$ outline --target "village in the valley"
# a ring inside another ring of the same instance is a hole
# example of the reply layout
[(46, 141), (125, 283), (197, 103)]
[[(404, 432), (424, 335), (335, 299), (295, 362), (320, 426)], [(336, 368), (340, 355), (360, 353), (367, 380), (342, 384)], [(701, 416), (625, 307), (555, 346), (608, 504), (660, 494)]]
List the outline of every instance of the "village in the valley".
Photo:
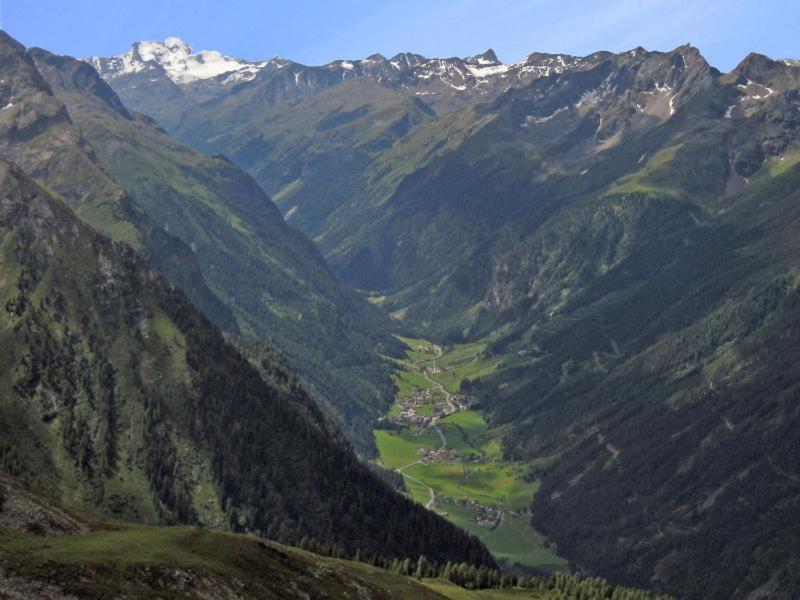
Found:
[[(435, 431), (442, 440), (441, 446), (433, 448), (425, 447), (416, 448), (420, 459), (414, 464), (427, 464), (436, 463), (459, 464), (463, 465), (464, 483), (469, 479), (469, 465), (484, 463), (487, 459), (478, 452), (459, 453), (455, 450), (447, 447), (446, 434), (451, 425), (441, 421), (446, 417), (460, 411), (470, 410), (477, 399), (461, 394), (450, 394), (439, 384), (431, 379), (430, 375), (441, 373), (433, 360), (431, 370), (423, 370), (424, 377), (434, 389), (422, 389), (414, 387), (410, 395), (402, 396), (398, 394), (393, 412), (381, 419), (385, 424), (411, 431), (412, 435), (421, 436), (430, 430)], [(505, 513), (514, 518), (528, 514), (528, 510), (515, 510), (511, 511), (492, 505), (483, 504), (474, 499), (466, 496), (452, 500), (453, 504), (473, 513), (472, 522), (482, 526), (497, 527), (502, 521)], [(437, 495), (432, 493), (429, 508), (447, 518), (448, 514), (437, 505)], [(433, 352), (432, 348), (422, 347), (427, 351)]]
[(423, 339), (399, 338), (407, 347), (404, 358), (394, 359), (397, 368), (393, 375), (396, 386), (395, 400), (388, 413), (376, 422), (374, 431), (380, 466), (403, 476), (400, 484), (396, 478), (391, 479), (402, 491), (422, 505), (464, 528), (512, 561), (527, 565), (540, 564), (543, 555), (555, 565), (562, 560), (544, 545), (545, 539), (530, 527), (530, 499), (535, 490), (536, 482), (526, 465), (503, 459), (502, 432), (491, 428), (480, 409), (475, 384), (494, 370), (499, 362), (509, 358), (488, 354), (484, 343), (456, 345), (446, 349)]

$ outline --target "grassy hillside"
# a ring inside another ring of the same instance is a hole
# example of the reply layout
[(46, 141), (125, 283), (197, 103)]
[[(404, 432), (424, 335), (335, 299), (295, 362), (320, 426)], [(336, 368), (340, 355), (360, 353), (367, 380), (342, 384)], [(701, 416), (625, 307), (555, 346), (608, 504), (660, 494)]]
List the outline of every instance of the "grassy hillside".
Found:
[(80, 598), (108, 597), (123, 594), (132, 598), (151, 598), (155, 595), (166, 598), (213, 597), (284, 598), (305, 593), (314, 596), (387, 598), (396, 597), (432, 599), (446, 597), (433, 591), (420, 582), (360, 563), (329, 559), (248, 536), (228, 535), (195, 528), (121, 527), (87, 535), (42, 539), (9, 532), (0, 532), (0, 558), (5, 564), (4, 586), (16, 591), (32, 588), (35, 582), (61, 593)]
[[(485, 589), (463, 588), (449, 578), (414, 577), (398, 572), (397, 565), (376, 565), (322, 555), (244, 535), (229, 534), (195, 527), (146, 527), (102, 520), (88, 514), (70, 514), (12, 479), (0, 476), (0, 589), (10, 597), (69, 598), (95, 598), (122, 595), (132, 598), (200, 598), (279, 598), (296, 597), (454, 599), (579, 598), (591, 590), (606, 597), (648, 599), (655, 597), (645, 592), (618, 588), (606, 582), (573, 578), (506, 578), (503, 588)], [(47, 514), (51, 529), (43, 530), (41, 515)]]

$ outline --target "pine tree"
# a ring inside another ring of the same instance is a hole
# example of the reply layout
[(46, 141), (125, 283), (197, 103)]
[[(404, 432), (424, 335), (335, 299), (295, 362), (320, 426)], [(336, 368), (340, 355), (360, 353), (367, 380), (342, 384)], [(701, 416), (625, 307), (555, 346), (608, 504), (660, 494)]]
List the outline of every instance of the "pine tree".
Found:
[(428, 562), (424, 554), (419, 557), (417, 564), (416, 569), (414, 576), (418, 579), (421, 579), (427, 576)]
[(411, 559), (407, 558), (403, 560), (401, 567), (401, 572), (403, 575), (410, 576), (411, 574), (412, 569), (411, 564)]

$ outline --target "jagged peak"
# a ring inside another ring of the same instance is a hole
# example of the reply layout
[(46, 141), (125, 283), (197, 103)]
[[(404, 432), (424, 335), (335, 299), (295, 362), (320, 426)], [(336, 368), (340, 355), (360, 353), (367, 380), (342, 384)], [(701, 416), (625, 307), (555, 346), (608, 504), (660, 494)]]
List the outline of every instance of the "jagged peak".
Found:
[(763, 54), (751, 51), (726, 77), (739, 83), (741, 83), (752, 80), (762, 82), (769, 79), (770, 75), (786, 68), (787, 63), (783, 61), (777, 61), (770, 58)]
[(480, 66), (496, 66), (501, 64), (494, 50), (490, 48), (479, 54), (473, 56), (467, 57), (463, 59), (465, 63)]
[(172, 36), (166, 38), (163, 42), (164, 46), (171, 49), (185, 51), (187, 54), (192, 52), (192, 46), (185, 42), (180, 38)]
[(86, 62), (69, 56), (57, 55), (41, 48), (32, 48), (28, 52), (36, 65), (38, 70), (44, 73), (44, 69), (51, 69), (52, 76), (57, 77), (61, 85), (68, 89), (73, 89), (87, 92), (106, 104), (119, 115), (128, 120), (134, 120), (133, 116), (123, 104), (119, 97), (92, 66)]
[(416, 53), (406, 52), (401, 52), (391, 58), (389, 62), (396, 67), (401, 69), (404, 68), (412, 68), (419, 65), (427, 60), (424, 56)]
[(761, 66), (772, 66), (777, 62), (763, 54), (755, 52), (751, 52), (737, 65), (736, 69), (752, 67), (756, 65)]
[(0, 44), (5, 44), (10, 46), (16, 51), (20, 53), (24, 53), (26, 49), (24, 45), (19, 42), (2, 29), (0, 29)]
[(527, 56), (527, 58), (522, 62), (530, 64), (535, 63), (552, 63), (565, 64), (580, 60), (580, 57), (578, 57), (564, 53), (554, 53), (534, 52)]
[(700, 50), (696, 47), (691, 44), (692, 43), (687, 42), (675, 48), (672, 52), (678, 52), (699, 55), (701, 55)]

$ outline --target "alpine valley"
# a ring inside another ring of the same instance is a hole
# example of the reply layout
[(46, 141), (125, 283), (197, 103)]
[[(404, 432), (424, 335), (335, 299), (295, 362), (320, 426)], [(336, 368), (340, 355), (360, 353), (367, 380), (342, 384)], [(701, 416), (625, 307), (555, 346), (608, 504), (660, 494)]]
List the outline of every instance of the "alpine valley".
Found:
[(409, 53), (307, 66), (282, 58), (252, 61), (194, 49), (179, 38), (138, 42), (125, 55), (79, 59), (28, 48), (0, 34), (0, 597), (405, 598), (795, 598), (800, 596), (800, 127), (800, 63), (751, 54), (729, 73), (718, 72), (689, 44), (668, 52), (598, 52), (584, 57), (536, 53), (517, 63), (502, 63), (491, 49), (467, 58), (429, 58)]

